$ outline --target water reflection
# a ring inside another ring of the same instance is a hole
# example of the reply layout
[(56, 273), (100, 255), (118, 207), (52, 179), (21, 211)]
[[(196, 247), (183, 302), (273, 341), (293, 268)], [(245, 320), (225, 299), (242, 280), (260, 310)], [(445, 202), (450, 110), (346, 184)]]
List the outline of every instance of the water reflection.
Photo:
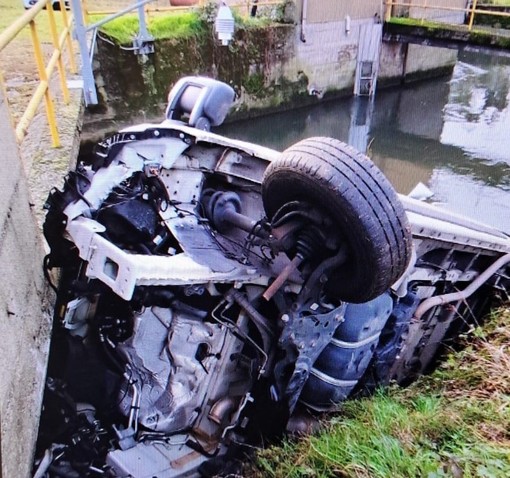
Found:
[(510, 59), (462, 53), (451, 77), (378, 92), (374, 104), (362, 99), (351, 99), (321, 104), (317, 106), (223, 126), (221, 133), (262, 144), (281, 150), (303, 138), (311, 136), (331, 136), (352, 144), (369, 155), (387, 175), (399, 192), (407, 195), (418, 182), (425, 183), (435, 194), (432, 201), (443, 203), (446, 208), (472, 217), (510, 232), (510, 67)]
[(474, 158), (484, 158), (492, 163), (496, 163), (500, 161), (510, 164), (509, 146), (510, 118), (509, 102), (510, 98), (510, 66), (503, 64), (486, 67), (479, 67), (460, 61), (456, 66), (454, 77), (450, 84), (450, 93), (449, 100), (444, 110), (444, 126), (441, 138), (441, 143), (454, 145), (460, 147), (470, 156)]

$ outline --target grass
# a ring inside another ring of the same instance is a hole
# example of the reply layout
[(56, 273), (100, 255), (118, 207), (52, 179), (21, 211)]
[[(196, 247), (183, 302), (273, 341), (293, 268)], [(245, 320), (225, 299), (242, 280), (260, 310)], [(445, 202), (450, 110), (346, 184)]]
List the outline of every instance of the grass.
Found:
[[(148, 29), (152, 36), (157, 40), (163, 39), (196, 37), (206, 33), (207, 29), (207, 22), (214, 21), (209, 18), (210, 12), (193, 9), (194, 10), (183, 12), (172, 12), (153, 14), (148, 18)], [(116, 42), (120, 44), (127, 44), (131, 42), (138, 31), (138, 17), (135, 15), (126, 15), (107, 23), (101, 27), (101, 31), (105, 33), (109, 36)], [(269, 17), (259, 17), (253, 18), (240, 15), (234, 11), (235, 27), (246, 29), (265, 27), (273, 23)], [(90, 21), (92, 24), (104, 17), (101, 16), (91, 16)]]
[(510, 0), (484, 0), (480, 2), (481, 5), (485, 4), (501, 6), (509, 6), (510, 8)]
[(510, 309), (494, 314), (484, 330), (476, 329), (473, 339), (463, 351), (448, 358), (441, 368), (428, 377), (424, 377), (407, 389), (391, 388), (377, 393), (374, 397), (351, 401), (344, 404), (341, 413), (330, 420), (319, 434), (296, 442), (288, 441), (280, 447), (274, 447), (260, 452), (255, 465), (246, 475), (253, 477), (292, 478), (361, 477), (426, 477), (501, 478), (510, 476), (510, 353), (507, 348), (510, 343)]
[[(174, 38), (187, 38), (202, 34), (205, 30), (205, 26), (198, 13), (194, 12), (180, 12), (155, 16), (151, 17), (148, 22), (148, 30), (155, 39)], [(120, 44), (130, 43), (139, 30), (138, 19), (138, 15), (127, 15), (111, 21), (101, 27), (101, 31), (105, 33)], [(90, 20), (92, 24), (103, 17), (96, 16), (92, 16)]]
[[(23, 6), (22, 0), (0, 0), (0, 31), (2, 31), (10, 25), (22, 15), (26, 11)], [(48, 15), (48, 13), (43, 9), (36, 18), (37, 29), (39, 37), (42, 42), (51, 42), (51, 36)], [(30, 33), (28, 25), (19, 34), (16, 39), (26, 42), (30, 40)], [(57, 30), (60, 32), (63, 24), (60, 11), (53, 11), (57, 26)]]

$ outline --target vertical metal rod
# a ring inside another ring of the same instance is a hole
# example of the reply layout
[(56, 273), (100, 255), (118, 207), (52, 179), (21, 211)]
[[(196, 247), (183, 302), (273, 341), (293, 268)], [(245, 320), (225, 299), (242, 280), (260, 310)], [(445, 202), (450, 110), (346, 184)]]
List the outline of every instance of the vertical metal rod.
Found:
[(60, 147), (60, 142), (58, 132), (56, 125), (56, 120), (54, 107), (49, 88), (48, 80), (45, 69), (42, 51), (37, 32), (35, 21), (31, 20), (29, 24), (30, 26), (31, 35), (37, 67), (41, 83), (46, 83), (46, 86), (44, 94), (48, 122), (52, 139), (52, 143), (53, 147)]
[(468, 26), (468, 30), (471, 31), (474, 21), (475, 12), (477, 4), (477, 0), (473, 0), (472, 5), (469, 23)]
[(82, 0), (81, 3), (82, 7), (81, 8), (85, 22), (86, 25), (89, 24), (89, 12), (87, 4), (87, 0)]
[(84, 22), (81, 0), (70, 0), (75, 18), (75, 33), (78, 43), (82, 65), (82, 74), (84, 85), (84, 96), (86, 105), (94, 105), (98, 104), (97, 91), (95, 85), (92, 64), (90, 61), (87, 40), (87, 29)]
[(421, 19), (421, 23), (423, 26), (424, 22), (426, 13), (427, 5), (427, 0), (425, 0), (424, 5), (422, 10)]
[(384, 21), (387, 22), (391, 19), (392, 13), (392, 8), (393, 4), (392, 0), (387, 0), (386, 3), (385, 15), (384, 16)]
[(147, 26), (145, 16), (145, 6), (146, 5), (142, 4), (138, 6), (139, 26), (139, 34), (141, 38), (145, 39), (150, 36), (149, 31), (148, 33)]
[[(70, 29), (66, 36), (66, 40), (69, 57), (69, 69), (72, 74), (77, 74), (77, 69), (74, 51), (74, 48), (71, 36)], [(67, 10), (65, 4), (65, 0), (59, 0), (60, 9), (64, 26), (64, 29), (68, 29), (70, 24), (69, 15), (68, 17)]]
[(67, 85), (66, 74), (62, 56), (62, 51), (60, 48), (58, 35), (54, 12), (50, 1), (48, 0), (46, 9), (48, 14), (50, 28), (53, 44), (55, 49), (58, 53), (57, 67), (59, 72), (60, 82), (63, 97), (65, 104), (69, 104), (70, 98), (69, 91)]
[(8, 115), (10, 124), (13, 128), (15, 127), (15, 123), (13, 118), (12, 115), (7, 96), (7, 91), (3, 74), (1, 70), (0, 71), (0, 91), (1, 95), (4, 99), (8, 107), (7, 108)]

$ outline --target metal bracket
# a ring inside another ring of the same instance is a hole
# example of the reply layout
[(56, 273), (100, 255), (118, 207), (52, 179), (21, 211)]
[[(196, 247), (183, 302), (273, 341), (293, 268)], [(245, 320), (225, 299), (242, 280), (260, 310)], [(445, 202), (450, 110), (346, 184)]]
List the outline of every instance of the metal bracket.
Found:
[(133, 38), (133, 50), (135, 54), (140, 55), (146, 55), (154, 53), (155, 49), (154, 44), (154, 38), (151, 36), (145, 37), (140, 34)]

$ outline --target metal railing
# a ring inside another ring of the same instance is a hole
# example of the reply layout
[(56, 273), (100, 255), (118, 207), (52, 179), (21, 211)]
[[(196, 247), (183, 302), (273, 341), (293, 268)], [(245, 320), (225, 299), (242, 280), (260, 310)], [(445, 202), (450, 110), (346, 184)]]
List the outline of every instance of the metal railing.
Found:
[[(503, 17), (510, 18), (510, 13), (506, 12), (492, 11), (481, 7), (489, 7), (490, 5), (484, 5), (476, 0), (471, 1), (473, 2), (466, 2), (466, 8), (430, 4), (427, 0), (423, 0), (421, 4), (413, 2), (411, 3), (405, 3), (402, 1), (397, 1), (387, 0), (385, 3), (385, 21), (389, 21), (393, 15), (393, 7), (402, 7), (415, 10), (416, 9), (424, 11), (431, 10), (464, 13), (468, 19), (467, 24), (469, 32), (471, 31), (477, 14), (482, 14), (485, 16)], [(415, 16), (413, 17), (423, 22), (428, 19), (423, 13), (421, 16)]]
[[(58, 70), (62, 95), (65, 103), (69, 103), (69, 91), (67, 86), (66, 71), (62, 53), (67, 49), (69, 54), (69, 69), (72, 73), (76, 73), (76, 68), (71, 33), (71, 26), (74, 18), (66, 9), (64, 0), (59, 0), (60, 12), (54, 12), (51, 0), (39, 0), (33, 7), (28, 10), (0, 34), (0, 52), (4, 50), (18, 35), (24, 28), (29, 27), (32, 44), (39, 81), (23, 114), (15, 127), (17, 142), (21, 142), (27, 133), (28, 128), (44, 98), (47, 119), (52, 140), (53, 147), (60, 147), (60, 140), (58, 132), (53, 98), (50, 89), (50, 84), (55, 68)], [(43, 8), (47, 11), (51, 38), (53, 45), (53, 53), (45, 66), (43, 51), (37, 28), (36, 20), (40, 20)], [(55, 15), (60, 13), (62, 22), (62, 30), (59, 35)], [(0, 82), (5, 90), (5, 84), (0, 73)]]
[[(153, 45), (154, 39), (149, 32), (146, 20), (147, 12), (152, 13), (184, 10), (202, 6), (214, 0), (198, 0), (193, 5), (161, 7), (152, 7), (148, 5), (156, 0), (135, 0), (134, 4), (127, 6), (122, 10), (110, 12), (106, 11), (89, 11), (84, 5), (84, 0), (70, 0), (75, 16), (75, 33), (82, 62), (82, 74), (84, 85), (84, 98), (86, 106), (98, 104), (98, 96), (95, 84), (92, 62), (97, 32), (99, 28), (109, 22), (137, 10), (139, 26), (139, 32), (133, 39), (133, 51), (138, 54), (151, 54), (154, 50)], [(281, 4), (283, 0), (238, 0), (227, 3), (231, 8), (247, 7), (246, 14), (253, 16), (253, 12), (259, 7)], [(88, 21), (90, 15), (98, 15), (104, 17), (94, 23)], [(92, 42), (88, 40), (92, 34)]]
[[(228, 6), (238, 11), (242, 14), (250, 15), (253, 7), (275, 6), (282, 3), (282, 0), (236, 0), (228, 3)], [(204, 6), (208, 0), (197, 0), (196, 4), (192, 5), (172, 6), (154, 6), (149, 4), (145, 5), (144, 9), (147, 16), (154, 14), (165, 12), (174, 12), (192, 9), (191, 8)], [(110, 15), (116, 13), (116, 10), (107, 9), (103, 10), (91, 10), (86, 7), (84, 9), (87, 16), (96, 15)]]

